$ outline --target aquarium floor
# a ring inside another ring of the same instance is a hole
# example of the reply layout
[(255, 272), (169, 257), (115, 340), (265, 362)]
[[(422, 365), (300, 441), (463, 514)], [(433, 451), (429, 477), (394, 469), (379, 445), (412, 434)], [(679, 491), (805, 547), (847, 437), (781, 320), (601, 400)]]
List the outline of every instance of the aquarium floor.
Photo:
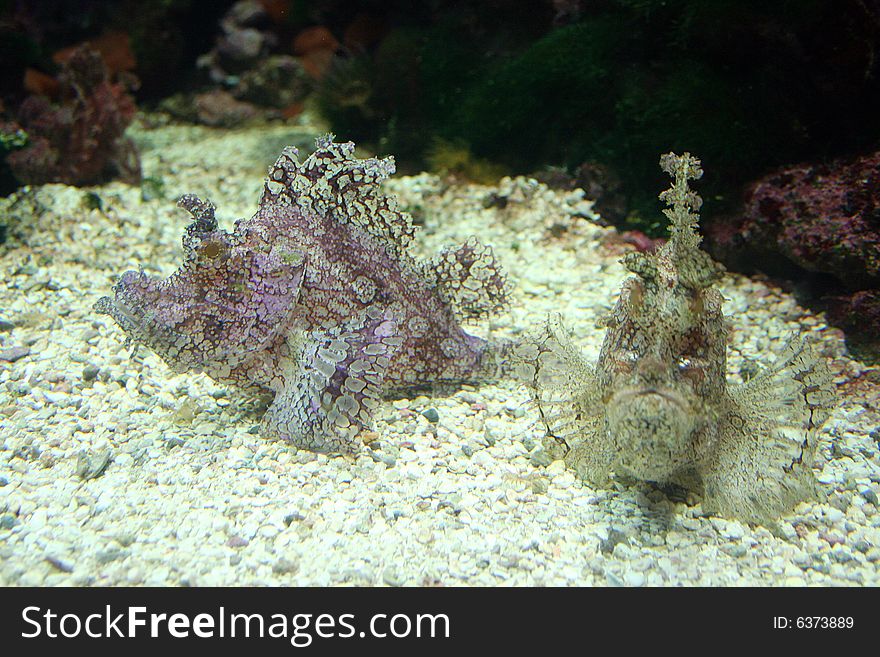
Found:
[[(142, 150), (147, 192), (117, 183), (85, 190), (53, 184), (33, 191), (12, 207), (13, 239), (0, 250), (0, 319), (15, 325), (0, 331), (0, 356), (18, 360), (0, 362), (0, 584), (11, 585), (720, 585), (880, 584), (880, 460), (876, 427), (880, 426), (880, 376), (847, 356), (842, 334), (776, 288), (751, 278), (728, 275), (721, 284), (732, 326), (731, 372), (750, 360), (765, 363), (791, 329), (808, 332), (823, 343), (840, 391), (839, 405), (823, 429), (815, 470), (827, 499), (802, 505), (772, 528), (705, 516), (697, 498), (675, 499), (647, 485), (598, 491), (582, 483), (541, 449), (542, 432), (525, 390), (512, 383), (466, 388), (440, 396), (390, 400), (380, 408), (371, 444), (353, 458), (318, 456), (258, 437), (259, 402), (199, 375), (176, 375), (145, 349), (131, 357), (119, 328), (90, 309), (123, 270), (140, 267), (168, 275), (180, 261), (180, 236), (187, 219), (173, 200), (185, 191), (209, 196), (217, 205), (221, 225), (254, 212), (266, 169), (286, 142), (308, 146), (313, 129), (279, 125), (236, 131), (140, 126), (133, 131)], [(626, 272), (617, 262), (626, 247), (614, 232), (591, 221), (590, 204), (574, 193), (552, 192), (520, 178), (492, 187), (456, 184), (425, 174), (395, 179), (388, 185), (423, 224), (415, 247), (424, 255), (474, 234), (494, 245), (515, 289), (512, 308), (474, 332), (513, 337), (560, 311), (585, 353), (595, 358), (603, 337), (595, 321), (610, 308)], [(431, 408), (440, 419), (432, 424), (422, 413)]]

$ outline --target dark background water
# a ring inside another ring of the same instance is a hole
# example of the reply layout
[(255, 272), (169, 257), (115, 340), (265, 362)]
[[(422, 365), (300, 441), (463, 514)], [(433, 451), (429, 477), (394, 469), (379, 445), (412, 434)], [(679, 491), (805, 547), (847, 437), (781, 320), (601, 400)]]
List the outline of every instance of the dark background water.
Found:
[[(375, 151), (394, 154), (403, 173), (427, 169), (465, 179), (490, 181), (505, 173), (533, 175), (558, 188), (584, 187), (606, 221), (649, 239), (664, 234), (656, 196), (666, 183), (656, 163), (661, 152), (689, 150), (702, 158), (706, 174), (698, 186), (705, 200), (704, 229), (711, 252), (732, 268), (780, 276), (844, 327), (880, 327), (880, 156), (880, 90), (877, 51), (880, 40), (880, 3), (875, 0), (512, 0), (404, 2), (400, 0), (266, 0), (201, 2), (196, 0), (3, 0), (0, 4), (0, 156), (9, 155), (0, 172), (0, 193), (8, 194), (22, 184), (59, 181), (86, 185), (116, 176), (137, 183), (140, 172), (122, 134), (137, 108), (224, 129), (249, 121), (291, 119), (307, 108), (323, 116), (338, 136)], [(101, 75), (70, 56), (71, 49), (85, 42), (100, 53), (107, 70)], [(71, 145), (70, 134), (93, 134)]]

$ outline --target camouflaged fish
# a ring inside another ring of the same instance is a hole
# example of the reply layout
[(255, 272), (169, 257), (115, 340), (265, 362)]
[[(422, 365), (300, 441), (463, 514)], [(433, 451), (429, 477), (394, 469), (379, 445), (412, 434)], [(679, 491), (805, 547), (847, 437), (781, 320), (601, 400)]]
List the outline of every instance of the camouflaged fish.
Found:
[(194, 217), (183, 236), (184, 261), (178, 271), (162, 282), (141, 272), (127, 271), (114, 287), (114, 296), (98, 300), (96, 311), (111, 315), (132, 341), (148, 346), (177, 372), (203, 371), (216, 381), (276, 395), (261, 423), (262, 435), (278, 437), (315, 451), (350, 452), (357, 449), (359, 432), (368, 427), (383, 392), (437, 382), (470, 380), (495, 373), (498, 363), (486, 341), (463, 331), (462, 320), (482, 318), (506, 305), (507, 283), (490, 249), (473, 239), (426, 262), (417, 261), (408, 250), (415, 231), (408, 214), (398, 209), (396, 199), (383, 194), (378, 184), (394, 172), (394, 159), (354, 159), (352, 143), (336, 144), (330, 134), (317, 140), (317, 150), (300, 164), (295, 148), (286, 148), (270, 170), (256, 214), (249, 220), (237, 220), (232, 234), (217, 227), (213, 204), (187, 195), (178, 203)]
[(687, 154), (680, 156), (671, 153), (661, 157), (661, 167), (674, 178), (674, 185), (659, 196), (671, 206), (663, 211), (671, 222), (670, 240), (654, 254), (629, 253), (623, 263), (635, 275), (626, 280), (617, 303), (606, 322), (607, 331), (596, 367), (582, 359), (558, 318), (551, 318), (539, 337), (518, 347), (518, 375), (529, 384), (538, 406), (567, 463), (593, 484), (606, 487), (612, 476), (680, 485), (703, 494), (705, 509), (755, 522), (771, 520), (814, 494), (813, 461), (817, 430), (827, 416), (834, 395), (829, 370), (812, 345), (793, 335), (771, 366), (743, 384), (727, 383), (726, 344), (728, 335), (722, 312), (722, 294), (713, 286), (723, 271), (699, 246), (697, 227), (701, 198), (688, 187), (688, 181), (701, 177), (700, 161)]

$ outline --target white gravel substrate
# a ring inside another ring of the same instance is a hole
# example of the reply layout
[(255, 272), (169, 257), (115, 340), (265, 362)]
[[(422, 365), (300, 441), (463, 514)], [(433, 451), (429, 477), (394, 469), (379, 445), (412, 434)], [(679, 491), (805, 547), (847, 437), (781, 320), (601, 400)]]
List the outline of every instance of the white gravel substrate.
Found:
[[(54, 184), (35, 190), (2, 209), (13, 218), (13, 240), (0, 249), (0, 319), (15, 325), (0, 331), (0, 355), (27, 346), (29, 354), (0, 366), (0, 583), (7, 585), (332, 585), (730, 585), (880, 585), (879, 457), (880, 375), (847, 356), (841, 334), (774, 287), (741, 276), (727, 276), (722, 286), (732, 324), (731, 367), (735, 373), (746, 359), (761, 362), (792, 328), (821, 339), (837, 376), (841, 402), (823, 430), (816, 470), (828, 500), (802, 505), (772, 528), (704, 516), (698, 500), (673, 501), (649, 486), (596, 490), (578, 481), (560, 462), (548, 463), (526, 391), (511, 383), (464, 388), (448, 397), (391, 400), (379, 410), (373, 442), (354, 459), (312, 455), (257, 436), (260, 403), (198, 375), (176, 375), (145, 349), (130, 358), (121, 330), (90, 308), (123, 270), (140, 266), (153, 273), (169, 274), (178, 264), (185, 214), (173, 202), (184, 191), (208, 196), (217, 203), (221, 224), (255, 211), (263, 173), (286, 142), (309, 143), (309, 130), (275, 125), (236, 132), (176, 127), (137, 128), (145, 175), (163, 179), (166, 197), (144, 201), (140, 189), (117, 184), (84, 190)], [(516, 291), (511, 310), (474, 332), (512, 337), (536, 325), (551, 311), (563, 314), (586, 353), (596, 356), (603, 336), (595, 321), (610, 307), (626, 273), (617, 261), (627, 247), (613, 232), (590, 221), (590, 204), (575, 193), (556, 193), (525, 179), (505, 180), (495, 187), (453, 184), (424, 174), (388, 184), (424, 224), (416, 247), (426, 254), (474, 234), (494, 245)], [(434, 425), (420, 413), (435, 408), (440, 420)], [(102, 209), (89, 209), (89, 192), (100, 197)]]

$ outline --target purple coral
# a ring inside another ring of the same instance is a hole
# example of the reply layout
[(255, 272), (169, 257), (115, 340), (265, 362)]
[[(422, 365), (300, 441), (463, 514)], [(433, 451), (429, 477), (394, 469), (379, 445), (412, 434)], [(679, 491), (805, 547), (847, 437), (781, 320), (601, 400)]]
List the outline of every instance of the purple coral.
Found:
[[(18, 112), (18, 122), (28, 136), (28, 145), (8, 155), (7, 162), (16, 179), (25, 184), (40, 184), (55, 182), (79, 185), (98, 183), (117, 176), (130, 183), (140, 180), (140, 165), (134, 144), (124, 137), (124, 131), (133, 119), (136, 109), (133, 101), (121, 84), (112, 82), (99, 54), (85, 45), (73, 51), (63, 66), (59, 79), (60, 91), (59, 103), (53, 104), (47, 97), (34, 95), (26, 98)], [(12, 124), (4, 128), (9, 130), (20, 126)]]
[(713, 253), (734, 268), (749, 269), (757, 263), (773, 272), (785, 271), (783, 263), (792, 263), (802, 270), (833, 276), (833, 292), (822, 300), (828, 309), (830, 318), (876, 342), (876, 330), (880, 316), (880, 172), (880, 151), (859, 157), (828, 162), (799, 164), (782, 168), (753, 183), (747, 191), (742, 216), (735, 220), (715, 223), (709, 236)]
[(880, 152), (848, 161), (839, 161), (828, 164), (811, 164), (788, 167), (763, 178), (751, 187), (747, 196), (740, 233), (761, 240), (772, 240), (779, 252), (808, 271), (818, 271), (830, 273), (851, 284), (860, 285), (869, 280), (880, 280), (880, 160)]
[(203, 371), (218, 381), (250, 389), (274, 391), (276, 397), (261, 423), (263, 434), (292, 441), (299, 446), (320, 451), (349, 452), (356, 449), (358, 432), (367, 427), (380, 396), (390, 390), (437, 382), (470, 380), (494, 373), (497, 353), (486, 341), (465, 333), (458, 320), (484, 317), (507, 302), (506, 280), (489, 248), (472, 239), (429, 262), (418, 262), (408, 250), (415, 232), (409, 216), (398, 209), (396, 199), (382, 194), (378, 183), (394, 172), (393, 158), (356, 160), (352, 143), (336, 144), (331, 135), (317, 140), (317, 150), (300, 164), (295, 148), (286, 148), (269, 172), (256, 215), (236, 223), (232, 234), (217, 228), (212, 204), (185, 195), (179, 203), (195, 217), (184, 233), (184, 264), (164, 282), (136, 272), (125, 272), (111, 297), (99, 299), (95, 310), (112, 316), (133, 341), (146, 344), (177, 371)]

